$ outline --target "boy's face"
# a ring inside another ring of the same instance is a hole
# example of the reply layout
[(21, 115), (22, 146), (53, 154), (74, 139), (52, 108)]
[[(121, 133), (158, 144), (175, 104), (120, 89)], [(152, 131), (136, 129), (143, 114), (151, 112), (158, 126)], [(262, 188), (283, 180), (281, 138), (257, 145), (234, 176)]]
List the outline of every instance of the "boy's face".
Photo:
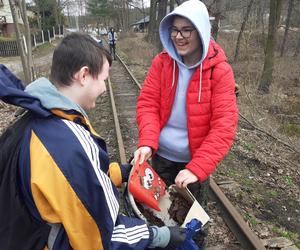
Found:
[(89, 73), (87, 76), (85, 81), (86, 81), (82, 90), (83, 91), (81, 97), (80, 106), (85, 110), (89, 110), (95, 107), (97, 98), (106, 91), (106, 87), (105, 82), (109, 75), (109, 64), (107, 60), (105, 59), (102, 70), (96, 78), (93, 78)]
[[(179, 55), (180, 55), (184, 58), (193, 57), (196, 55), (202, 54), (201, 47), (201, 42), (197, 31), (194, 26), (188, 19), (181, 17), (178, 16), (174, 18), (173, 24), (171, 28), (171, 30), (175, 31), (174, 34), (171, 34), (171, 38), (176, 49)], [(180, 31), (188, 37), (183, 37), (181, 33), (179, 32), (178, 32), (176, 36), (174, 36), (175, 33), (176, 35), (176, 31)], [(186, 35), (191, 35), (189, 36)]]

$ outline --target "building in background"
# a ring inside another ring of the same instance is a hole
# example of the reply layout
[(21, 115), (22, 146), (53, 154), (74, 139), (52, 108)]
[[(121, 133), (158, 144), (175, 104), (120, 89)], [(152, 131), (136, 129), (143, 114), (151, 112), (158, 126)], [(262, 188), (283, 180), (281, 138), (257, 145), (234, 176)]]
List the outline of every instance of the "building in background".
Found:
[[(10, 7), (9, 2), (8, 0), (0, 0), (0, 36), (11, 37), (9, 36), (14, 36), (15, 30), (14, 24), (12, 16)], [(16, 5), (19, 24), (20, 24), (24, 25), (22, 20), (20, 11)]]

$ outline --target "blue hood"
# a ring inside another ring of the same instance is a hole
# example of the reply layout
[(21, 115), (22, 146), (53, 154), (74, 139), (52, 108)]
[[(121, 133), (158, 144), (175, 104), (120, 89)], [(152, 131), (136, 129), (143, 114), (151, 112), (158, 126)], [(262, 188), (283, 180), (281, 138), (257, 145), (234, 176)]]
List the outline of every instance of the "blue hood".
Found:
[(78, 105), (74, 103), (70, 100), (61, 94), (56, 88), (48, 79), (44, 78), (38, 79), (27, 86), (26, 89), (20, 79), (19, 79), (3, 65), (0, 63), (0, 99), (7, 103), (18, 106), (22, 107), (44, 117), (52, 115), (51, 109), (74, 110), (82, 114), (87, 117), (85, 111)]
[(183, 17), (187, 19), (194, 25), (198, 32), (202, 45), (203, 50), (202, 52), (202, 56), (198, 63), (189, 68), (193, 68), (199, 65), (207, 55), (211, 34), (211, 25), (209, 19), (209, 15), (206, 7), (201, 1), (197, 0), (189, 0), (180, 5), (176, 8), (170, 13), (164, 17), (160, 24), (159, 31), (161, 41), (163, 46), (170, 56), (181, 65), (184, 65), (181, 58), (176, 51), (176, 50), (170, 37), (169, 29), (172, 25), (174, 16), (179, 16)]
[(46, 117), (52, 115), (52, 113), (41, 105), (40, 100), (24, 92), (24, 86), (20, 79), (19, 79), (2, 64), (0, 64), (0, 99), (5, 102), (14, 105), (25, 108), (25, 109), (30, 110), (35, 113), (41, 116)]
[(85, 112), (80, 106), (73, 102), (69, 99), (62, 95), (52, 83), (46, 78), (40, 78), (30, 84), (25, 88), (25, 92), (39, 99), (43, 107), (44, 107), (51, 110), (52, 109), (71, 110), (75, 110), (80, 113), (87, 117), (86, 113)]

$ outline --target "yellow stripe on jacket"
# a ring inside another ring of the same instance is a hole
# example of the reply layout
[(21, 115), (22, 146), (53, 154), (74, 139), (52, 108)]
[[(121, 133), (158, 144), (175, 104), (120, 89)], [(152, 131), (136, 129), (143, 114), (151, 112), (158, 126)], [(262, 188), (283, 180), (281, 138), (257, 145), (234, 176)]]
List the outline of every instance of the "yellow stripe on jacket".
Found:
[(122, 181), (122, 175), (121, 171), (120, 166), (117, 162), (111, 162), (109, 166), (108, 175), (116, 187), (121, 187)]
[(52, 223), (62, 223), (64, 228), (66, 231), (72, 248), (81, 250), (86, 249), (103, 249), (100, 232), (97, 225), (76, 194), (65, 177), (35, 133), (32, 132), (30, 144), (31, 177), (31, 186), (33, 198), (41, 216), (46, 221)]

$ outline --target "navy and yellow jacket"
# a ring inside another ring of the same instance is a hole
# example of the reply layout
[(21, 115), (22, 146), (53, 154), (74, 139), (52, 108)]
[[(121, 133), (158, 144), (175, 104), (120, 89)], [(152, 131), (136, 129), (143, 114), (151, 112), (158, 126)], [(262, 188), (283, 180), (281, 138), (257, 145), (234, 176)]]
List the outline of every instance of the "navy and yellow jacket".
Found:
[[(119, 214), (118, 192), (115, 186), (107, 174), (109, 167), (109, 161), (104, 141), (100, 138), (92, 128), (86, 116), (79, 108), (67, 109), (65, 104), (60, 104), (62, 108), (45, 104), (51, 97), (51, 89), (44, 92), (45, 97), (30, 95), (30, 91), (25, 92), (22, 83), (4, 66), (0, 64), (0, 99), (8, 103), (23, 107), (32, 113), (32, 118), (26, 128), (21, 142), (18, 163), (18, 171), (22, 196), (27, 207), (35, 219), (48, 224), (51, 228), (45, 249), (78, 249), (82, 250), (89, 249), (146, 249), (152, 239), (152, 235), (144, 221), (134, 218), (130, 218)], [(115, 175), (114, 180), (121, 181), (121, 177)], [(44, 88), (49, 83), (43, 78)], [(34, 87), (39, 88), (39, 80)], [(61, 98), (55, 92), (56, 98)]]

